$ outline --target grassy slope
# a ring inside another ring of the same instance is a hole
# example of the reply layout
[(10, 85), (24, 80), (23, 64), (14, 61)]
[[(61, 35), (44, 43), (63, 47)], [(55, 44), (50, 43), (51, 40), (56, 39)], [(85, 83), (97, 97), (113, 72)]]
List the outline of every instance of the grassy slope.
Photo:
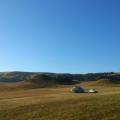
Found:
[[(27, 81), (20, 81), (22, 82), (7, 83), (0, 83), (0, 91), (8, 91), (23, 90), (31, 89), (42, 88), (54, 88), (58, 86), (63, 87), (65, 87), (65, 85), (61, 85), (57, 84), (50, 82), (52, 83), (47, 83), (46, 85), (46, 81), (44, 84), (44, 82), (38, 83)], [(120, 87), (120, 84), (113, 83), (108, 80), (102, 79), (96, 81), (82, 82), (81, 81), (80, 85), (89, 87), (94, 86), (102, 86), (113, 87), (117, 86), (115, 87)], [(77, 83), (73, 85), (79, 85), (79, 83), (77, 84)], [(72, 84), (68, 86), (73, 86)]]
[(87, 82), (89, 81), (86, 82), (82, 82), (81, 85), (86, 86), (101, 86), (114, 87), (112, 86), (116, 87), (114, 86), (119, 87), (120, 87), (120, 82), (119, 81), (115, 82), (117, 81), (113, 82), (106, 79), (99, 79), (101, 80), (91, 81)]
[[(71, 93), (69, 90), (69, 85), (68, 87), (58, 88), (52, 88), (46, 89), (48, 88), (40, 89), (21, 90), (19, 91), (8, 91), (0, 92), (0, 120), (118, 120), (120, 117), (120, 91), (120, 87), (106, 87), (96, 86), (97, 90), (100, 92), (96, 94), (91, 94), (87, 93), (83, 94), (79, 94)], [(95, 87), (90, 85), (85, 84), (81, 86), (86, 86), (86, 88)]]
[(13, 91), (18, 90), (27, 89), (38, 88), (38, 85), (30, 82), (22, 81), (21, 82), (7, 83), (0, 83), (0, 91)]

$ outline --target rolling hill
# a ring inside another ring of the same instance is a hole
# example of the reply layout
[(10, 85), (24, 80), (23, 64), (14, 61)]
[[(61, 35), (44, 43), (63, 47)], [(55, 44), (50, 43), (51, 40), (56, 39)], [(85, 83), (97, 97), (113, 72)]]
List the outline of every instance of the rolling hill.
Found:
[[(118, 73), (108, 73), (74, 74), (67, 74), (45, 73), (39, 73), (17, 72), (8, 72), (6, 73), (0, 73), (1, 80), (0, 87), (0, 120), (22, 120), (20, 119), (27, 120), (82, 120), (118, 120), (120, 117), (120, 101), (120, 87), (118, 87), (120, 82), (120, 74)], [(96, 88), (98, 92), (97, 94), (89, 93), (77, 94), (70, 91), (72, 86), (75, 86), (72, 84), (76, 84), (79, 85), (83, 87), (87, 90), (91, 88)]]
[(82, 82), (82, 84), (99, 86), (103, 86), (108, 85), (106, 86), (112, 85), (116, 85), (120, 84), (120, 73), (112, 73), (114, 72), (108, 73), (97, 73), (81, 74), (77, 74), (59, 73), (54, 73), (36, 72), (1, 72), (0, 75), (0, 90), (9, 90), (22, 89), (41, 88), (50, 87), (54, 87), (58, 85), (71, 85), (78, 84)]

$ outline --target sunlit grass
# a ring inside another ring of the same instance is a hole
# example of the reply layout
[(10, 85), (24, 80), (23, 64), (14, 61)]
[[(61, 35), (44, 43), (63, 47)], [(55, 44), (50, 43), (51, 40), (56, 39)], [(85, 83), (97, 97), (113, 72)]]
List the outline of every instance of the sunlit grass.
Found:
[(95, 94), (91, 94), (87, 93), (79, 94), (72, 93), (69, 91), (69, 87), (67, 88), (61, 88), (41, 89), (26, 90), (7, 92), (7, 91), (4, 93), (0, 92), (0, 120), (119, 120), (120, 116), (120, 87), (98, 87), (100, 86), (96, 87), (99, 92), (99, 93)]

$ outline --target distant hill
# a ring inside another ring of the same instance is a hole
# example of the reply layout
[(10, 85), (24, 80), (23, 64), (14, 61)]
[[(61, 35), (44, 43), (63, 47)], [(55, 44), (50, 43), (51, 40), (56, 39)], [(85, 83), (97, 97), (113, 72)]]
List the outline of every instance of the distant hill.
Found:
[(62, 75), (61, 73), (59, 74), (54, 73), (40, 72), (0, 72), (0, 82), (17, 82), (30, 80), (33, 81), (30, 79), (34, 79), (35, 76), (39, 76), (39, 77), (43, 76), (47, 76), (49, 80), (50, 78), (50, 80), (53, 79), (51, 80), (55, 79), (53, 80), (57, 79), (57, 81), (62, 83), (63, 82), (64, 83), (68, 81), (66, 80), (72, 80), (73, 79), (73, 75), (71, 74), (64, 73), (66, 74), (63, 73)]
[(27, 72), (0, 72), (0, 82), (17, 82), (25, 80), (29, 78), (33, 73)]
[(103, 79), (105, 83), (107, 79), (107, 82), (115, 84), (119, 84), (120, 82), (120, 73), (108, 72), (110, 73), (95, 73), (81, 74), (77, 74), (61, 73), (55, 73), (39, 72), (0, 72), (0, 82), (7, 83), (13, 83), (23, 81), (29, 82), (34, 84), (35, 86), (35, 84), (41, 87), (50, 86), (57, 84), (61, 84), (65, 85), (69, 84), (73, 84), (77, 82), (88, 81), (95, 81), (100, 80), (99, 81), (103, 82)]

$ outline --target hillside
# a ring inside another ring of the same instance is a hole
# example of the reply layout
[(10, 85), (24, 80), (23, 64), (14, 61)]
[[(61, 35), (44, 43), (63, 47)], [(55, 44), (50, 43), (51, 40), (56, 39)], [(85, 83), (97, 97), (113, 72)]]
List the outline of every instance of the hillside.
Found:
[[(22, 120), (20, 119), (27, 120), (63, 120), (118, 120), (120, 117), (120, 113), (119, 115), (120, 109), (120, 88), (120, 84), (119, 73), (109, 73), (104, 74), (100, 73), (92, 74), (85, 74), (81, 75), (77, 74), (66, 74), (44, 73), (26, 73), (22, 74), (22, 72), (13, 72), (11, 73), (7, 73), (1, 74), (4, 78), (5, 79), (6, 77), (6, 81), (0, 83), (0, 120)], [(86, 90), (93, 88), (97, 89), (98, 93), (95, 94), (91, 93), (84, 93), (80, 94), (80, 93), (77, 94), (70, 91), (74, 84), (80, 85), (81, 86)], [(17, 80), (18, 76), (21, 76), (21, 79)], [(13, 77), (15, 81), (11, 81)], [(10, 82), (5, 82), (8, 81)]]
[(110, 80), (106, 79), (102, 79), (94, 81), (89, 81), (83, 82), (78, 85), (82, 86), (86, 86), (89, 87), (94, 86), (94, 87), (98, 86), (103, 87), (110, 87), (114, 86), (118, 87), (116, 86), (120, 87), (120, 82), (119, 81), (115, 82), (117, 81), (114, 82)]
[(17, 82), (25, 80), (30, 77), (33, 73), (27, 72), (0, 72), (0, 82)]
[(73, 85), (78, 84), (80, 83), (85, 84), (89, 86), (91, 85), (100, 86), (112, 86), (120, 84), (120, 73), (97, 73), (81, 74), (77, 74), (59, 73), (51, 73), (33, 72), (4, 72), (0, 73), (0, 90), (9, 90), (24, 89), (43, 88), (48, 87), (46, 88), (53, 87), (60, 85)]
[(120, 73), (116, 73), (112, 72), (108, 73), (95, 73), (81, 74), (77, 74), (61, 73), (56, 73), (40, 72), (0, 72), (0, 82), (17, 82), (31, 79), (32, 78), (36, 75), (45, 75), (49, 77), (49, 79), (55, 79), (53, 80), (57, 79), (57, 81), (62, 80), (65, 82), (64, 80), (67, 79), (71, 80), (72, 78), (72, 80), (85, 81), (94, 81), (100, 79), (107, 79), (118, 80), (119, 82), (120, 78)]

